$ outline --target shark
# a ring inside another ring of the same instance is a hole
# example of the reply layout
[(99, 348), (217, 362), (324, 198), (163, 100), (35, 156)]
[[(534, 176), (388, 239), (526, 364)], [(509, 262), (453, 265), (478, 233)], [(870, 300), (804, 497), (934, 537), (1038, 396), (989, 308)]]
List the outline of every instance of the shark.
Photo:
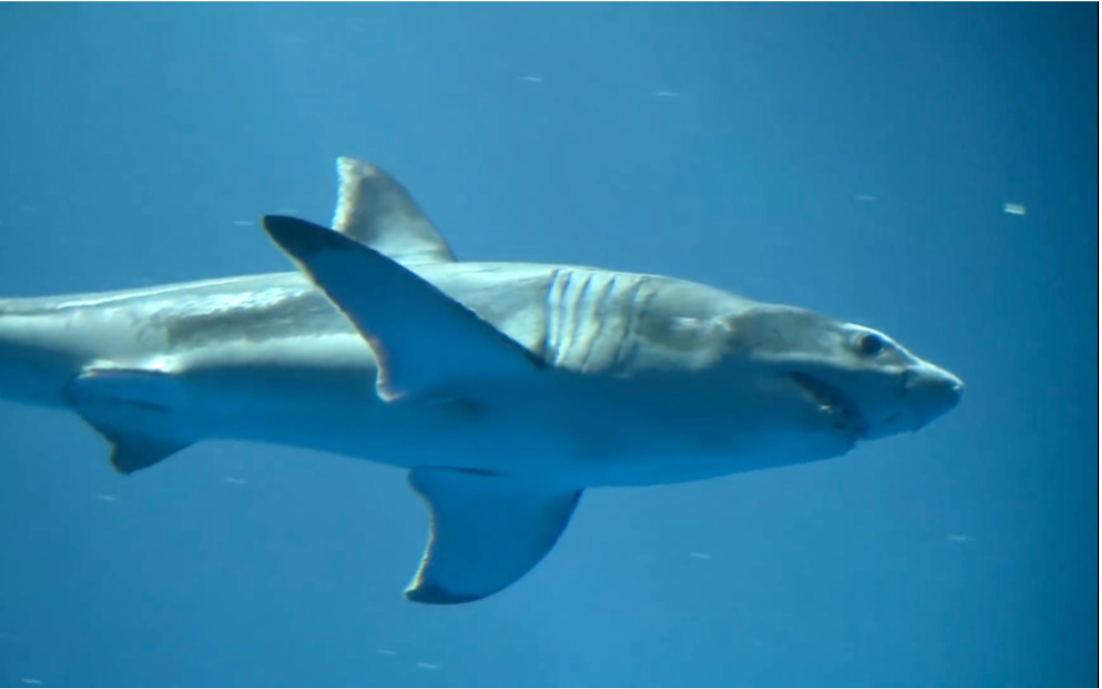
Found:
[(557, 264), (460, 261), (406, 189), (381, 167), (345, 156), (337, 160), (338, 199), (330, 227), (282, 214), (262, 217), (265, 232), (296, 270), (101, 293), (0, 300), (0, 399), (75, 412), (110, 444), (110, 465), (123, 475), (145, 470), (201, 441), (229, 439), (307, 448), (401, 467), (429, 510), (429, 540), (404, 598), (426, 604), (459, 604), (485, 599), (516, 583), (549, 553), (567, 526), (583, 492), (593, 487), (669, 485), (844, 456), (861, 443), (921, 429), (956, 406), (964, 390), (960, 378), (914, 354), (883, 332), (793, 306), (755, 301), (709, 286), (666, 276)]

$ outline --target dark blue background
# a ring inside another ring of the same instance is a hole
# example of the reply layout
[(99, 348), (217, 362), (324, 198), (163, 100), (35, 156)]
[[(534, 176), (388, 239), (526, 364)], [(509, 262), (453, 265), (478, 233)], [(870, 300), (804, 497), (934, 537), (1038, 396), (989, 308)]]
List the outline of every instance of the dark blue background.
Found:
[[(1097, 4), (764, 5), (168, 5), (0, 4), (0, 295), (21, 296), (100, 290), (289, 268), (258, 228), (234, 223), (286, 208), (323, 223), (332, 213), (335, 155), (358, 155), (387, 166), (410, 188), (462, 258), (580, 263), (676, 275), (765, 300), (802, 305), (885, 330), (922, 355), (959, 373), (969, 386), (959, 409), (918, 434), (881, 441), (830, 462), (678, 486), (591, 491), (553, 554), (519, 585), (480, 604), (439, 610), (399, 598), (424, 545), (425, 514), (395, 468), (283, 448), (209, 442), (126, 480), (111, 473), (104, 444), (73, 415), (4, 404), (0, 410), (0, 683), (57, 685), (1088, 685), (1098, 683)], [(1003, 213), (1005, 201), (1028, 206), (1025, 217)]]

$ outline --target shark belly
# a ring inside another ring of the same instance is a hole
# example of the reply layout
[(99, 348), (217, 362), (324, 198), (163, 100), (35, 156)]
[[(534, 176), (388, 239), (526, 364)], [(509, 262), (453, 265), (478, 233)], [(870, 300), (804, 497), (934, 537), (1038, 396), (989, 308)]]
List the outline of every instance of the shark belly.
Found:
[(748, 398), (745, 415), (761, 416), (761, 423), (732, 427), (722, 424), (712, 406), (694, 404), (693, 390), (671, 383), (665, 394), (656, 395), (653, 381), (616, 381), (568, 375), (535, 384), (510, 381), (482, 381), (479, 405), (451, 395), (447, 389), (426, 397), (384, 402), (375, 393), (376, 368), (373, 355), (352, 335), (332, 335), (310, 345), (299, 342), (272, 343), (272, 348), (295, 354), (265, 357), (264, 347), (252, 348), (248, 365), (223, 352), (192, 352), (185, 370), (160, 383), (177, 388), (175, 395), (152, 395), (174, 434), (189, 440), (230, 439), (300, 447), (407, 468), (448, 468), (509, 477), (543, 485), (579, 488), (606, 486), (642, 486), (693, 481), (745, 471), (824, 458), (849, 448), (808, 453), (801, 447), (785, 453), (783, 429), (770, 429), (767, 410), (754, 411)]

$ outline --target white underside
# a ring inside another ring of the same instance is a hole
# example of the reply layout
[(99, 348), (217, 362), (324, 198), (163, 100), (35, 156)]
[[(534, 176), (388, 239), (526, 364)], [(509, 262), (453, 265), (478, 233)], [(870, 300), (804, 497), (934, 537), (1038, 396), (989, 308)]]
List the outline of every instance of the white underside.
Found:
[[(768, 414), (749, 391), (744, 410), (732, 414), (730, 399), (723, 409), (671, 381), (632, 382), (546, 372), (528, 379), (471, 381), (477, 400), (469, 403), (462, 385), (436, 395), (385, 402), (376, 396), (374, 359), (363, 342), (352, 334), (291, 338), (237, 348), (226, 346), (191, 351), (184, 358), (158, 362), (177, 373), (150, 385), (172, 387), (172, 391), (150, 390), (151, 402), (171, 407), (172, 436), (184, 439), (238, 439), (311, 448), (403, 467), (456, 467), (516, 476), (569, 487), (658, 484), (697, 480), (743, 471), (819, 459), (841, 452), (805, 447), (800, 437), (769, 426)], [(135, 408), (132, 423), (149, 425), (149, 416), (164, 413)]]

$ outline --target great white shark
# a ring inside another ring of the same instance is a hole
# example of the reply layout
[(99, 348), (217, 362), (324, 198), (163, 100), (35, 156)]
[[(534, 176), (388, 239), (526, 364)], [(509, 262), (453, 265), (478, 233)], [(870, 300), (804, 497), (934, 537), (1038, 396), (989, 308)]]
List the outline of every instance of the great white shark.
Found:
[(422, 603), (448, 604), (480, 600), (515, 583), (547, 554), (565, 528), (585, 488), (684, 482), (838, 457), (863, 442), (922, 428), (957, 405), (964, 386), (955, 375), (916, 356), (883, 332), (792, 306), (762, 303), (680, 279), (570, 265), (460, 262), (405, 189), (379, 166), (340, 157), (338, 201), (331, 229), (283, 215), (263, 217), (264, 230), (298, 267), (295, 272), (245, 276), (106, 293), (0, 300), (0, 398), (75, 411), (110, 443), (112, 467), (125, 474), (145, 469), (201, 440), (234, 439), (303, 447), (401, 466), (431, 512), (428, 544), (405, 598)]

